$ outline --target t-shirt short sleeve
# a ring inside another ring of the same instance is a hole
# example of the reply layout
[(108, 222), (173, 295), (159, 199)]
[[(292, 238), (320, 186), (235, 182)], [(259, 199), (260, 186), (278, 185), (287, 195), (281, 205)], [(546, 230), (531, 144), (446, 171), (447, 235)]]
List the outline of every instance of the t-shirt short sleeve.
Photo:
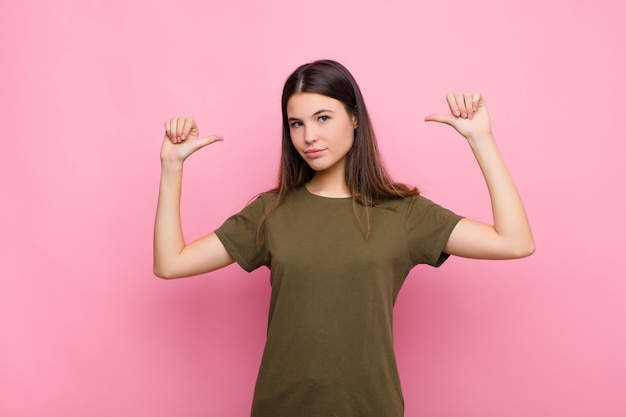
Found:
[(230, 254), (243, 269), (249, 272), (267, 264), (268, 257), (264, 240), (262, 234), (259, 241), (257, 241), (257, 231), (258, 225), (264, 213), (266, 204), (263, 196), (259, 196), (242, 210), (236, 214), (227, 219), (215, 232), (217, 236)]
[(444, 208), (421, 196), (415, 196), (407, 211), (406, 228), (406, 233), (410, 256), (414, 265), (421, 264), (426, 264), (437, 267), (441, 265), (450, 256), (442, 251), (443, 250), (453, 229), (462, 217), (449, 210)]

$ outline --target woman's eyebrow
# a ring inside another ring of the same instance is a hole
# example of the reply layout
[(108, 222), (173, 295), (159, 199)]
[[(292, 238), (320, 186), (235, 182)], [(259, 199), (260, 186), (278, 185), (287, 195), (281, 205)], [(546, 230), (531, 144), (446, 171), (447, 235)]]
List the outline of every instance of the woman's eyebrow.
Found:
[(314, 117), (319, 114), (324, 112), (328, 112), (335, 113), (331, 110), (326, 109), (322, 109), (320, 110), (319, 110), (313, 114), (313, 118)]
[[(326, 112), (335, 113), (331, 110), (325, 109), (320, 109), (313, 114), (312, 117), (314, 117), (322, 113)], [(289, 116), (288, 121), (299, 121), (300, 119), (296, 117), (290, 117)]]
[[(327, 112), (332, 113), (334, 113), (334, 111), (325, 109), (322, 109), (317, 111), (310, 117), (314, 117), (321, 113)], [(290, 121), (293, 120), (301, 120), (297, 117), (290, 117), (286, 119)]]

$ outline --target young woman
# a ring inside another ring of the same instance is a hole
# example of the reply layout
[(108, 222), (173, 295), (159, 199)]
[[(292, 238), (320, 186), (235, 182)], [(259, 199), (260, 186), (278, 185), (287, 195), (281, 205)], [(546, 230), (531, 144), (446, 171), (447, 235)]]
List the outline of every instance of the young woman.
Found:
[(283, 131), (279, 182), (276, 189), (263, 194), (213, 232), (189, 244), (184, 242), (179, 211), (183, 162), (194, 151), (223, 139), (217, 135), (201, 138), (195, 121), (184, 117), (167, 120), (161, 154), (162, 170), (154, 239), (154, 273), (161, 278), (185, 277), (215, 270), (235, 262), (249, 272), (263, 265), (270, 269), (272, 290), (267, 340), (255, 390), (252, 417), (339, 416), (402, 417), (403, 402), (392, 342), (392, 309), (402, 283), (413, 266), (423, 263), (439, 267), (449, 255), (487, 259), (520, 258), (534, 253), (534, 243), (521, 199), (495, 144), (484, 99), (477, 93), (457, 93), (446, 96), (451, 113), (430, 115), (425, 120), (449, 124), (466, 138), (482, 171), (490, 193), (494, 225), (463, 218), (420, 196), (417, 189), (393, 182), (382, 165), (370, 119), (361, 92), (348, 70), (336, 61), (323, 60), (300, 66), (285, 82), (282, 99)]

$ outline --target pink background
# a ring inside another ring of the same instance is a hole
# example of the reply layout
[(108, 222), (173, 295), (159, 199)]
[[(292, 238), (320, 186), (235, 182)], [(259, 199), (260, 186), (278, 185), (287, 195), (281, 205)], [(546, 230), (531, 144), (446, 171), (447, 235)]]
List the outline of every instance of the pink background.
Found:
[(165, 118), (181, 115), (195, 116), (203, 132), (223, 135), (227, 140), (192, 156), (186, 167), (182, 208), (187, 239), (212, 231), (255, 194), (274, 185), (279, 151), (280, 93), (284, 79), (298, 64), (326, 57), (344, 62), (359, 81), (372, 114), (386, 163), (395, 179), (420, 186), (424, 195), (464, 215), (489, 220), (490, 212), (485, 186), (468, 146), (448, 127), (421, 122), (427, 113), (445, 111), (445, 93), (457, 89), (480, 90), (488, 101), (498, 142), (525, 200), (539, 249), (533, 257), (517, 261), (493, 262), (452, 259), (440, 270), (419, 266), (412, 273), (396, 305), (396, 346), (406, 402), (406, 416), (625, 417), (626, 409), (626, 302), (624, 144), (626, 8), (620, 0), (568, 1), (341, 1), (74, 1), (27, 1), (6, 4), (0, 17), (1, 184), (0, 361), (0, 416), (246, 416), (264, 342), (269, 290), (267, 269), (248, 274), (235, 265), (207, 276), (171, 281), (157, 280), (151, 272), (152, 227), (159, 179), (159, 150)]

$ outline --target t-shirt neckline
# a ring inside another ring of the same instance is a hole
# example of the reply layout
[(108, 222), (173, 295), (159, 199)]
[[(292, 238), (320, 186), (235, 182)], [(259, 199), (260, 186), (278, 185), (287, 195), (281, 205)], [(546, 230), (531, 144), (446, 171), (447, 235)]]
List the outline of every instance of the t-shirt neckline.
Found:
[(334, 197), (324, 196), (311, 192), (306, 185), (304, 183), (302, 187), (305, 193), (313, 197), (325, 200), (330, 200), (343, 201), (352, 200), (352, 196), (342, 197)]

